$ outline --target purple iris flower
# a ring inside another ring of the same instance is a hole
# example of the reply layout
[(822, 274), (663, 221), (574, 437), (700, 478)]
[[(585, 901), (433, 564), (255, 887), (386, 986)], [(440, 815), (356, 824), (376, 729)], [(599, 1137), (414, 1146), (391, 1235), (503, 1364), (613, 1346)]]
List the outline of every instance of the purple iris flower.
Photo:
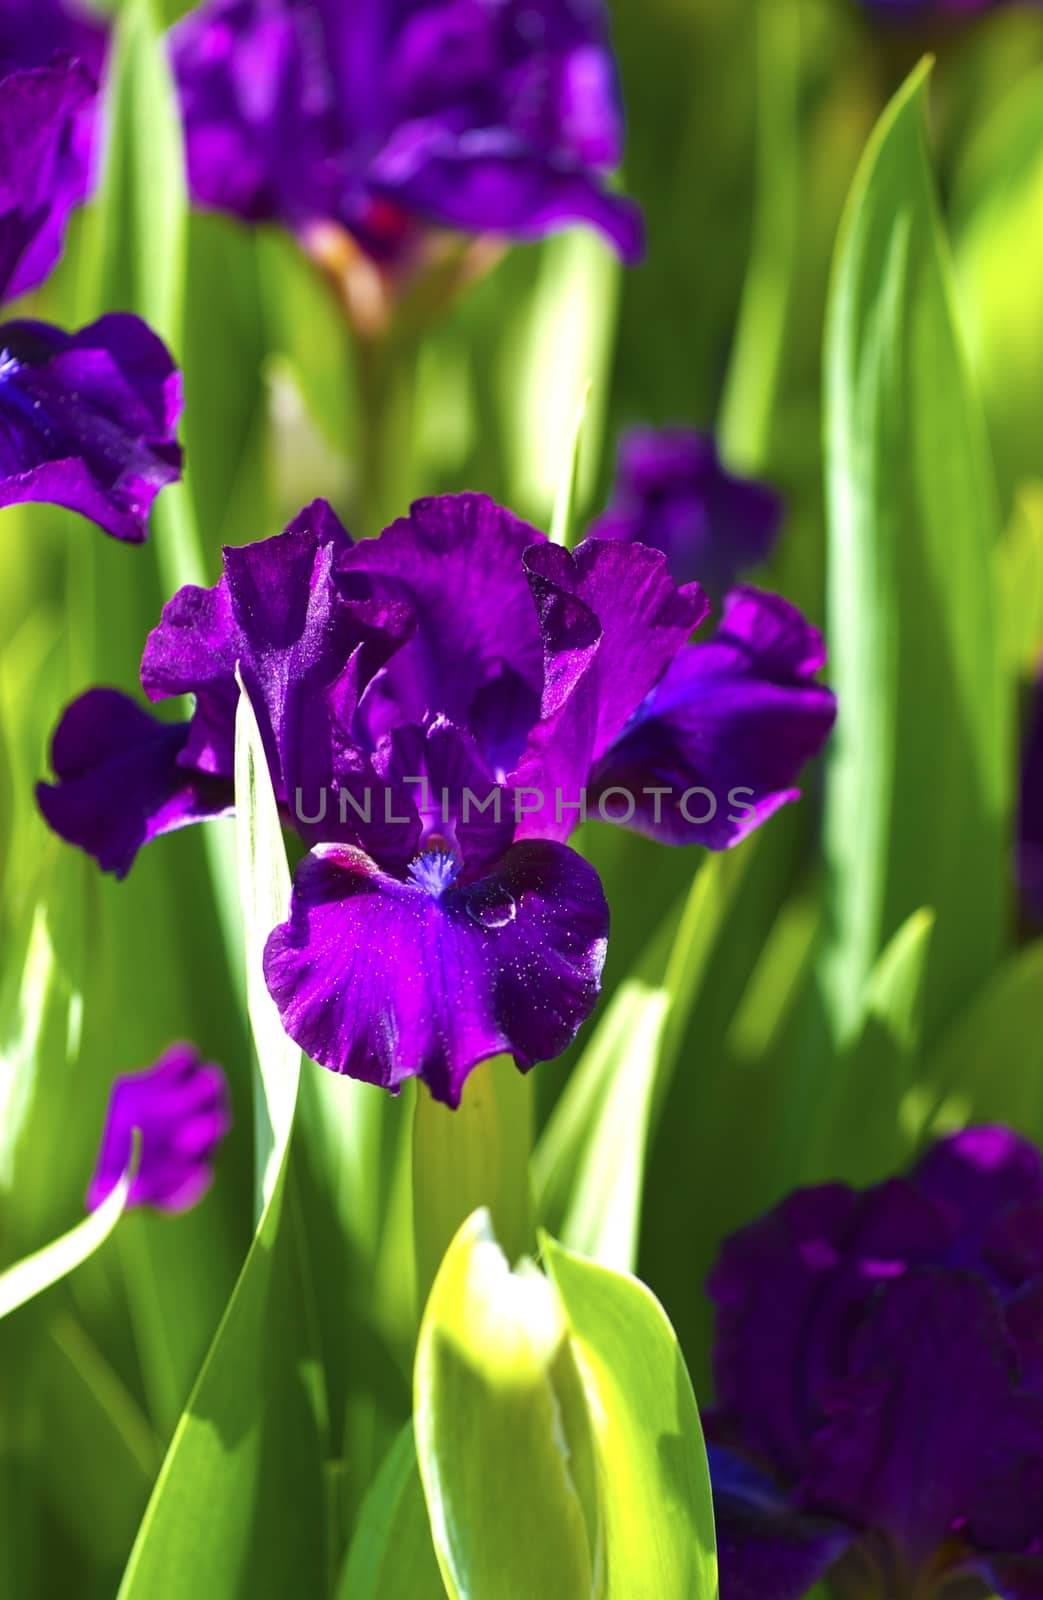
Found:
[(972, 1128), (936, 1143), (910, 1175), (858, 1192), (838, 1183), (798, 1192), (726, 1242), (708, 1287), (717, 1308), (715, 1375), (718, 1401), (708, 1420), (723, 1600), (795, 1600), (828, 1572), (835, 1593), (858, 1600), (929, 1600), (936, 1595), (1036, 1600), (1043, 1594), (1043, 1166), (1038, 1150), (1005, 1127)]
[(1041, 667), (1035, 688), (1022, 761), (1019, 843), (1019, 876), (1024, 900), (1031, 914), (1043, 922), (1043, 665)]
[(119, 1182), (130, 1158), (134, 1129), (141, 1135), (138, 1168), (129, 1188), (128, 1205), (145, 1205), (169, 1212), (183, 1211), (197, 1203), (210, 1185), (215, 1154), (232, 1121), (225, 1077), (217, 1064), (203, 1061), (193, 1045), (175, 1044), (148, 1070), (116, 1079), (112, 1088), (97, 1163), (85, 1201), (89, 1210), (97, 1209)]
[(740, 571), (761, 565), (771, 554), (784, 512), (781, 499), (773, 490), (757, 482), (734, 476), (723, 467), (714, 438), (685, 428), (637, 428), (624, 435), (619, 448), (616, 479), (609, 507), (590, 527), (591, 536), (641, 542), (663, 551), (676, 582), (697, 581), (716, 598), (733, 585)]
[(106, 52), (107, 28), (100, 18), (68, 0), (5, 0), (0, 15), (0, 78), (17, 69), (49, 66), (58, 56), (78, 59), (86, 65), (95, 79), (100, 75)]
[(237, 665), (257, 714), (282, 815), (310, 849), (296, 870), (290, 916), (268, 939), (265, 973), (288, 1034), (322, 1065), (397, 1090), (407, 1076), (422, 1076), (436, 1097), (455, 1105), (472, 1066), (504, 1050), (523, 1068), (561, 1053), (596, 1003), (609, 926), (598, 875), (566, 842), (585, 811), (637, 826), (667, 841), (730, 845), (788, 797), (802, 762), (820, 747), (833, 721), (833, 697), (814, 681), (822, 643), (791, 607), (771, 596), (739, 592), (723, 639), (688, 643), (708, 604), (698, 585), (676, 586), (661, 554), (642, 545), (590, 539), (570, 554), (481, 494), (422, 500), (377, 539), (354, 544), (324, 501), (307, 508), (281, 536), (225, 553), (225, 573), (213, 590), (184, 588), (170, 601), (143, 654), (142, 681), (150, 700), (195, 695), (188, 722), (161, 721), (115, 690), (94, 689), (67, 709), (52, 743), (56, 781), (37, 790), (49, 825), (121, 876), (147, 839), (231, 808)]
[[(162, 342), (136, 316), (109, 315), (72, 334), (38, 321), (20, 320), (0, 324), (0, 505), (41, 500), (77, 511), (119, 539), (138, 543), (146, 537), (149, 508), (160, 488), (179, 477), (181, 457), (175, 434), (181, 407), (181, 380)], [(69, 210), (83, 198), (84, 170), (77, 148), (77, 119), (94, 94), (93, 80), (84, 64), (67, 60), (50, 66), (14, 71), (0, 81), (0, 299), (8, 299), (37, 286), (58, 260)]]
[(192, 192), (199, 202), (254, 222), (276, 220), (307, 240), (312, 231), (330, 223), (348, 232), (369, 256), (388, 263), (400, 260), (415, 248), (425, 223), (465, 232), (536, 238), (577, 221), (596, 226), (629, 261), (641, 253), (642, 231), (637, 207), (607, 189), (604, 178), (621, 160), (623, 129), (617, 77), (601, 0), (351, 0), (209, 0), (177, 26), (173, 34), (174, 64), (182, 98)]

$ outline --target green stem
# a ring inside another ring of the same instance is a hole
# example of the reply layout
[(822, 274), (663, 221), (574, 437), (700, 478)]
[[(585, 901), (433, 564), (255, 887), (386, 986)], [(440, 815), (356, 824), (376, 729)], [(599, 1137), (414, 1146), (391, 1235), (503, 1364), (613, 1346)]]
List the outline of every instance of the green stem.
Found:
[(466, 1082), (460, 1107), (454, 1111), (434, 1100), (423, 1086), (418, 1091), (414, 1123), (413, 1164), (413, 1208), (417, 1279), (417, 1310), (421, 1313), (445, 1251), (461, 1224), (479, 1207), (489, 1207), (496, 1237), (512, 1263), (533, 1248), (529, 1161), (532, 1139), (532, 1087), (530, 1078), (519, 1073), (510, 1057), (500, 1056), (479, 1065)]
[(360, 536), (373, 537), (407, 509), (410, 496), (412, 419), (417, 357), (416, 347), (411, 341), (389, 337), (355, 337), (358, 445), (355, 526)]

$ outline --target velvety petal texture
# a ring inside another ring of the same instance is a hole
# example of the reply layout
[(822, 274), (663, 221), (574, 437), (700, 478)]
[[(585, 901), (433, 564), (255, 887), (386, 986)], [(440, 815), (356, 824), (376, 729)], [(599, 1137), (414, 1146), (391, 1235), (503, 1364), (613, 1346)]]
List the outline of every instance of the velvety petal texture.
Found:
[(76, 58), (86, 65), (96, 81), (100, 73), (106, 51), (107, 31), (100, 18), (74, 0), (5, 0), (0, 13), (0, 78), (18, 69), (47, 67), (59, 56)]
[(965, 1574), (987, 1576), (1000, 1595), (1033, 1595), (1039, 1578), (1043, 1516), (1043, 1216), (1040, 1152), (1005, 1127), (979, 1127), (952, 1136), (933, 1147), (909, 1176), (858, 1193), (838, 1184), (799, 1192), (726, 1242), (708, 1288), (718, 1308), (715, 1348), (716, 1407), (707, 1420), (709, 1437), (723, 1453), (714, 1480), (721, 1540), (721, 1600), (741, 1600), (759, 1580), (771, 1596), (765, 1541), (774, 1533), (781, 1547), (804, 1553), (808, 1517), (844, 1531), (852, 1547), (865, 1539), (888, 1592), (932, 1595)]
[(664, 552), (673, 579), (680, 584), (696, 581), (718, 600), (742, 572), (766, 562), (777, 538), (783, 514), (782, 498), (765, 485), (735, 476), (725, 469), (713, 437), (690, 430), (670, 427), (662, 430), (636, 429), (623, 436), (619, 449), (615, 483), (608, 508), (589, 530), (592, 537), (643, 543)]
[(13, 71), (0, 79), (0, 300), (9, 300), (36, 287), (51, 271), (61, 252), (69, 211), (84, 198), (86, 177), (78, 131), (80, 114), (94, 96), (94, 79), (81, 61), (63, 60), (53, 64)]
[[(163, 722), (113, 690), (94, 689), (67, 710), (53, 742), (54, 783), (39, 786), (40, 807), (55, 830), (121, 876), (142, 844), (160, 833), (227, 811), (232, 804), (238, 673), (255, 710), (280, 813), (311, 851), (297, 868), (290, 919), (269, 940), (265, 973), (289, 1034), (328, 1067), (396, 1090), (405, 1077), (422, 1076), (437, 1097), (456, 1105), (467, 1073), (485, 1056), (507, 1050), (523, 1069), (564, 1050), (596, 1002), (608, 931), (606, 903), (596, 874), (564, 844), (580, 820), (582, 797), (657, 700), (709, 606), (699, 585), (677, 586), (662, 552), (639, 543), (591, 539), (569, 553), (483, 495), (466, 494), (419, 501), (377, 539), (355, 544), (325, 501), (306, 507), (280, 536), (224, 552), (224, 573), (212, 589), (185, 587), (171, 599), (145, 647), (141, 676), (149, 700), (193, 697), (189, 721)], [(833, 701), (809, 680), (822, 659), (821, 643), (792, 610), (742, 620), (738, 604), (725, 651), (736, 679), (733, 702), (774, 672), (788, 684), (778, 703), (790, 715), (791, 678), (829, 707), (816, 736), (824, 737)], [(729, 705), (714, 749), (721, 764), (733, 710)], [(776, 734), (767, 704), (758, 725), (766, 741)], [(677, 776), (688, 785), (687, 750), (678, 751)], [(712, 696), (706, 690), (704, 719), (713, 728)], [(630, 765), (634, 784), (656, 775)], [(682, 695), (676, 690), (670, 708), (682, 717)]]
[(436, 1098), (457, 1106), (467, 1074), (481, 1059), (508, 1050), (522, 1068), (561, 1053), (595, 1004), (607, 945), (608, 910), (596, 871), (565, 846), (530, 841), (512, 847), (488, 876), (457, 887), (452, 857), (418, 858), (406, 883), (382, 874), (363, 853), (332, 845), (314, 851), (296, 871), (290, 919), (271, 934), (265, 954), (265, 976), (289, 1035), (320, 1064), (396, 1091), (407, 1076), (422, 1076)]
[(346, 228), (372, 257), (392, 260), (414, 249), (422, 224), (528, 239), (580, 221), (596, 227), (630, 261), (642, 251), (642, 229), (636, 206), (607, 189), (604, 176), (621, 160), (622, 122), (617, 81), (601, 0), (407, 0), (385, 6), (369, 0), (345, 8), (338, 0), (212, 0), (184, 19), (173, 32), (173, 56), (187, 133), (190, 182), (197, 201), (252, 221), (276, 220), (304, 235), (317, 223)]
[(229, 1096), (223, 1072), (216, 1064), (204, 1061), (192, 1044), (175, 1044), (147, 1071), (115, 1079), (111, 1093), (96, 1167), (87, 1195), (87, 1208), (94, 1211), (117, 1185), (131, 1157), (134, 1130), (140, 1134), (139, 1165), (130, 1186), (128, 1204), (149, 1206), (170, 1213), (182, 1212), (197, 1203), (210, 1185), (216, 1153), (231, 1124)]
[(52, 503), (78, 512), (120, 540), (137, 543), (147, 537), (149, 510), (160, 489), (180, 477), (181, 452), (175, 436), (182, 405), (181, 379), (164, 345), (138, 317), (113, 313), (71, 335), (41, 322), (20, 321), (0, 325), (0, 506), (31, 501)]

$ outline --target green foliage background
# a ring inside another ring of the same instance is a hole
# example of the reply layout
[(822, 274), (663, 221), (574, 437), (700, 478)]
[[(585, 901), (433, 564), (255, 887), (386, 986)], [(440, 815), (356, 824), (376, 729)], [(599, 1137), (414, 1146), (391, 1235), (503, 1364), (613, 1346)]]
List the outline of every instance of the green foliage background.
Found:
[[(454, 1477), (480, 1426), (459, 1439), (425, 1389), (412, 1436), (414, 1354), (422, 1302), (458, 1224), (485, 1203), (502, 1243), (536, 1251), (535, 1222), (563, 1241), (544, 1250), (585, 1375), (637, 1348), (682, 1376), (672, 1420), (702, 1452), (685, 1367), (701, 1404), (711, 1397), (705, 1276), (723, 1236), (797, 1184), (832, 1177), (869, 1182), (901, 1166), (930, 1134), (970, 1119), (1002, 1118), (1043, 1142), (1043, 944), (1019, 923), (1011, 871), (1019, 706), (1043, 633), (1043, 18), (1015, 8), (941, 41), (930, 82), (916, 66), (924, 40), (876, 34), (845, 0), (612, 0), (629, 126), (625, 183), (647, 211), (649, 259), (631, 273), (582, 232), (510, 252), (421, 337), (396, 341), (375, 392), (325, 288), (286, 238), (187, 211), (174, 106), (149, 0), (126, 0), (109, 97), (110, 141), (103, 184), (35, 308), (71, 326), (109, 309), (141, 310), (169, 339), (185, 370), (187, 483), (159, 499), (151, 543), (134, 553), (45, 506), (4, 511), (0, 550), (0, 1268), (42, 1247), (78, 1222), (112, 1076), (147, 1064), (174, 1038), (191, 1038), (228, 1069), (237, 1121), (205, 1203), (177, 1222), (135, 1213), (73, 1274), (0, 1321), (0, 1596), (169, 1597), (440, 1595), (422, 1492), (448, 1473), (468, 1528), (490, 1515), (488, 1478)], [(457, 1116), (323, 1075), (295, 1058), (249, 984), (251, 952), (286, 887), (282, 847), (243, 734), (240, 822), (160, 839), (116, 885), (48, 834), (31, 800), (60, 707), (92, 681), (133, 687), (144, 636), (176, 584), (217, 577), (220, 546), (273, 534), (304, 501), (328, 494), (355, 532), (373, 534), (415, 494), (477, 487), (548, 527), (586, 380), (592, 380), (571, 507), (576, 529), (603, 503), (619, 428), (636, 421), (716, 427), (730, 461), (785, 490), (789, 518), (766, 583), (825, 624), (842, 715), (824, 772), (809, 775), (804, 799), (727, 857), (667, 849), (591, 824), (579, 841), (604, 876), (614, 921), (603, 1002), (571, 1052), (522, 1081), (502, 1062), (483, 1069)], [(604, 1489), (640, 1450), (621, 1412), (618, 1435), (586, 1441), (601, 1512), (562, 1511), (562, 1539), (609, 1538), (609, 1595), (712, 1593), (712, 1552), (695, 1580), (679, 1564), (648, 1591)], [(452, 1343), (469, 1320), (443, 1283), (424, 1320), (432, 1383), (498, 1395), (497, 1380)], [(670, 1325), (569, 1250), (641, 1276), (664, 1306)], [(678, 1503), (694, 1549), (705, 1549), (706, 1486), (693, 1467)], [(518, 1435), (471, 1396), (493, 1461)], [(560, 1351), (526, 1344), (537, 1390)]]

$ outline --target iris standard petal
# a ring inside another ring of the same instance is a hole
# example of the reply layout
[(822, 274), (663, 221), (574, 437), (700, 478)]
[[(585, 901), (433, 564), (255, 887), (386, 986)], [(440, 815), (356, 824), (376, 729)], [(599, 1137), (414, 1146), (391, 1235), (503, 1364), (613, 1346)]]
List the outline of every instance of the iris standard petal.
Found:
[(272, 932), (265, 953), (265, 976), (287, 1032), (312, 1058), (335, 1071), (396, 1090), (408, 1076), (422, 1077), (436, 1098), (456, 1106), (469, 1071), (482, 1059), (507, 1050), (522, 1068), (559, 1054), (569, 1043), (598, 998), (608, 927), (607, 906), (595, 870), (563, 845), (533, 842), (514, 846), (488, 875), (468, 885), (455, 885), (450, 866), (440, 881), (419, 871), (409, 883), (388, 876), (358, 850), (328, 845), (314, 850), (296, 869), (290, 919)]
[(36, 287), (51, 271), (60, 256), (69, 212), (84, 197), (86, 174), (77, 139), (77, 119), (94, 94), (94, 79), (82, 62), (61, 61), (54, 64), (10, 72), (0, 80), (0, 300), (10, 300)]
[(50, 502), (80, 513), (118, 539), (136, 543), (146, 539), (150, 506), (161, 489), (180, 477), (181, 453), (175, 435), (182, 402), (180, 377), (164, 345), (138, 317), (113, 313), (72, 335), (44, 323), (23, 321), (0, 325), (0, 505), (31, 501)]

